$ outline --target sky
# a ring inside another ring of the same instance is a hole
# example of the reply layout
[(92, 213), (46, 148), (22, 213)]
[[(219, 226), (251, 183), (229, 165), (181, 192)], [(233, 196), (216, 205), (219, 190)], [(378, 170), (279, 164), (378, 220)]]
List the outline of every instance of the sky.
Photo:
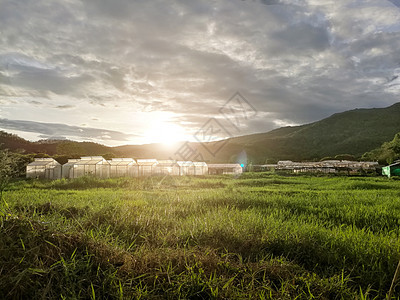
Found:
[(196, 141), (207, 126), (214, 124), (207, 134), (212, 139), (216, 139), (269, 131), (275, 128), (310, 123), (340, 112), (357, 108), (386, 107), (400, 101), (400, 0), (226, 0), (216, 1), (188, 0), (174, 1), (90, 0), (84, 1), (0, 0), (0, 129), (30, 140), (47, 139), (65, 139), (97, 142), (107, 145), (140, 144), (156, 142), (169, 143), (180, 140)]

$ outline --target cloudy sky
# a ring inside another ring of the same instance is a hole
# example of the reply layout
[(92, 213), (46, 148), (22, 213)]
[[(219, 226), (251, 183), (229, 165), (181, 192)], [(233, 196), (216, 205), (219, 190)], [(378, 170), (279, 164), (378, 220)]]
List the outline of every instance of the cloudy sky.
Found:
[[(334, 113), (356, 108), (385, 107), (400, 101), (400, 1), (372, 0), (229, 0), (213, 1), (190, 0), (172, 1), (90, 0), (86, 1), (0, 0), (0, 129), (34, 140), (48, 138), (96, 141), (108, 145), (135, 144), (181, 140), (194, 140), (198, 131), (211, 121), (225, 130), (215, 130), (221, 137), (268, 131), (277, 127), (308, 123), (324, 118)], [(234, 124), (236, 113), (242, 117), (239, 127)], [(233, 100), (236, 106), (228, 107)]]

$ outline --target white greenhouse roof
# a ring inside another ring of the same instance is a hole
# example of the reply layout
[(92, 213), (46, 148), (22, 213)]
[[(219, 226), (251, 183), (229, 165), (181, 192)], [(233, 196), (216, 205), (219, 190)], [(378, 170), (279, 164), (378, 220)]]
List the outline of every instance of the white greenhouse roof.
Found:
[(95, 165), (100, 163), (103, 164), (110, 164), (102, 157), (96, 157), (96, 159), (86, 159), (80, 158), (82, 159), (73, 164), (75, 165)]
[(74, 163), (80, 160), (81, 159), (68, 159), (68, 163), (71, 163), (69, 162)]
[(174, 160), (158, 160), (158, 164), (164, 166), (172, 166), (177, 165), (177, 162)]
[(115, 161), (134, 161), (134, 159), (132, 158), (113, 158), (110, 160)]
[(27, 165), (30, 166), (45, 166), (53, 164), (58, 165), (60, 165), (57, 161), (52, 158), (35, 158), (35, 160)]
[(101, 160), (105, 159), (101, 156), (85, 156), (80, 158), (82, 159), (80, 160)]
[(77, 164), (75, 163), (81, 160), (79, 159), (68, 159), (68, 162), (63, 165), (64, 166), (73, 166), (75, 164)]
[(193, 164), (197, 167), (202, 166), (206, 167), (204, 166), (207, 166), (207, 163), (203, 162), (193, 162)]
[(136, 161), (134, 159), (130, 158), (113, 158), (113, 159), (108, 161), (110, 165), (115, 166), (124, 166), (133, 165), (137, 165)]
[(158, 162), (156, 159), (137, 159), (137, 164), (141, 166), (152, 166), (159, 163)]
[(177, 164), (180, 166), (185, 166), (189, 167), (190, 166), (194, 166), (193, 162), (191, 161), (177, 161)]

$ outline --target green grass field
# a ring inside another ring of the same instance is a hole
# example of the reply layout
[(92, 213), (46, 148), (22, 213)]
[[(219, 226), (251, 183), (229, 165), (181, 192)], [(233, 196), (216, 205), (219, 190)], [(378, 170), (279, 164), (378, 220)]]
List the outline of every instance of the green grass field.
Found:
[[(18, 181), (13, 183), (4, 194), (0, 209), (0, 299), (384, 299), (388, 290), (400, 256), (400, 181), (382, 178), (283, 176), (264, 173), (246, 173), (238, 178), (228, 176), (190, 177), (156, 177), (137, 179), (116, 179), (102, 180), (91, 178), (50, 181)], [(395, 290), (396, 300), (400, 295), (400, 286)]]

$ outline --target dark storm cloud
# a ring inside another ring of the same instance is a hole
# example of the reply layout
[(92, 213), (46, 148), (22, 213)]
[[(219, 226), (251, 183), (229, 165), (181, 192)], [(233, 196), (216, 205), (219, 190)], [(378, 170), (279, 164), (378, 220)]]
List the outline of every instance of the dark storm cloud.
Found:
[(73, 126), (69, 126), (64, 124), (35, 122), (29, 121), (18, 120), (0, 119), (0, 128), (5, 129), (36, 133), (40, 133), (42, 138), (53, 138), (59, 136), (70, 138), (82, 138), (86, 140), (106, 140), (129, 141), (132, 135), (122, 133), (117, 131), (113, 131), (104, 129)]
[(400, 0), (387, 0), (389, 1), (395, 5), (395, 6), (400, 7)]
[(261, 3), (267, 5), (272, 5), (278, 4), (282, 3), (278, 0), (261, 0)]
[(299, 55), (312, 51), (322, 51), (326, 49), (329, 45), (329, 34), (327, 28), (315, 27), (309, 24), (305, 23), (301, 23), (299, 24), (295, 24), (284, 29), (273, 34), (273, 38), (277, 43), (274, 53), (277, 54), (280, 52), (287, 52), (293, 55)]

